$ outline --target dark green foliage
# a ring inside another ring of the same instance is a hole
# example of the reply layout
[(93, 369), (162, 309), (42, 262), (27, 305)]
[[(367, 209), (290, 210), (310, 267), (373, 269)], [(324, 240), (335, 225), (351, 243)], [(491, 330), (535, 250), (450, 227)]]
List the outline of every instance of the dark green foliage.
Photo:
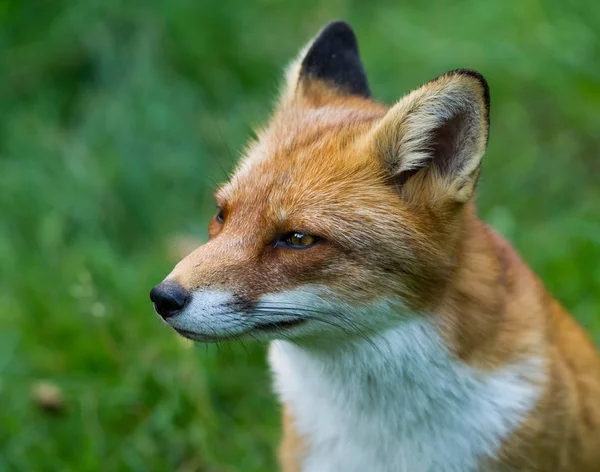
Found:
[[(599, 340), (600, 332), (600, 68), (600, 9), (595, 1), (567, 2), (440, 1), (368, 2), (290, 2), (223, 0), (122, 2), (118, 0), (54, 1), (11, 0), (0, 3), (0, 389), (0, 471), (263, 471), (274, 470), (273, 450), (278, 434), (277, 410), (271, 394), (263, 347), (254, 344), (188, 347), (158, 321), (148, 300), (148, 291), (173, 267), (167, 243), (176, 234), (204, 235), (207, 218), (214, 210), (210, 190), (226, 177), (252, 129), (267, 117), (284, 64), (327, 22), (340, 17), (354, 25), (374, 96), (387, 102), (449, 69), (474, 68), (486, 75), (492, 91), (492, 130), (479, 192), (481, 215), (509, 237), (548, 286)], [(51, 416), (37, 408), (29, 393), (35, 380), (46, 379), (63, 389), (65, 410)]]

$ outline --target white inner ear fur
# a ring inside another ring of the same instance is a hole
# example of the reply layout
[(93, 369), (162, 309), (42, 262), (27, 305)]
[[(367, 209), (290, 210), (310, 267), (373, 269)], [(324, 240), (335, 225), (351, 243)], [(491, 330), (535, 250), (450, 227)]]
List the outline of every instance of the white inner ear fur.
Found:
[[(479, 166), (487, 144), (488, 121), (484, 87), (475, 77), (465, 74), (449, 73), (431, 82), (412, 92), (397, 103), (374, 129), (369, 139), (374, 151), (383, 161), (385, 166), (394, 177), (404, 172), (428, 167), (438, 159), (445, 159), (437, 168), (437, 175), (456, 184), (449, 187), (456, 189), (456, 198), (460, 200), (467, 199), (470, 195), (460, 195), (461, 190)], [(438, 146), (445, 150), (446, 156), (440, 156)], [(448, 142), (439, 142), (440, 139)]]

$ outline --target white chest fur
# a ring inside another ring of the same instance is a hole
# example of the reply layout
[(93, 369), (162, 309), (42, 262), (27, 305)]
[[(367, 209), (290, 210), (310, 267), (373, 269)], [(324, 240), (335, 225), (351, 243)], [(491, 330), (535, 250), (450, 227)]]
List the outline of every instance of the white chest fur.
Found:
[(535, 404), (539, 393), (534, 381), (542, 370), (539, 359), (526, 359), (503, 370), (479, 372), (452, 358), (444, 348), (439, 335), (427, 321), (418, 319), (410, 321), (373, 339), (375, 346), (365, 342), (341, 349), (321, 350), (301, 347), (287, 341), (273, 341), (270, 350), (270, 361), (275, 377), (275, 388), (296, 420), (295, 426), (306, 441), (306, 455), (302, 467), (303, 472), (458, 472), (479, 471), (478, 464), (482, 458), (494, 457), (502, 440), (514, 430)]

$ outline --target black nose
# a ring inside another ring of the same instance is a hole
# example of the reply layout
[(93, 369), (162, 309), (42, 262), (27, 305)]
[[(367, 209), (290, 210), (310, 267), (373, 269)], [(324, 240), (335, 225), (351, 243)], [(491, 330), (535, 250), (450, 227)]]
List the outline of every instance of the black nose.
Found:
[(150, 293), (150, 298), (154, 305), (156, 312), (164, 319), (174, 315), (182, 309), (189, 297), (189, 296), (185, 289), (175, 282), (171, 281), (166, 281), (154, 287)]

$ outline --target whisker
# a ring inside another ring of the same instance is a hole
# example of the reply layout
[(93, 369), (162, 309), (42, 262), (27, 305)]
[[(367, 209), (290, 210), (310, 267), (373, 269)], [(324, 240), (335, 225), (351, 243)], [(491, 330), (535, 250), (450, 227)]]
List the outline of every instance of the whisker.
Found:
[(235, 158), (228, 143), (223, 134), (216, 120), (215, 120), (211, 123), (213, 123), (228, 153), (231, 160), (233, 161)]
[[(285, 317), (293, 317), (313, 320), (322, 322), (331, 326), (344, 330), (348, 333), (348, 331), (344, 329), (344, 327), (329, 320), (318, 317), (313, 315), (309, 315), (293, 313), (282, 313), (279, 311), (272, 311), (267, 309), (265, 310), (252, 312), (249, 316), (249, 318), (258, 318), (262, 317), (267, 318), (271, 318), (276, 316)], [(220, 316), (226, 316), (230, 318), (236, 317), (237, 313), (233, 312), (228, 313), (221, 313)], [(272, 323), (265, 323), (265, 325), (276, 324), (274, 320)], [(249, 324), (245, 324), (248, 326), (253, 326), (255, 325)]]
[(244, 350), (247, 356), (249, 355), (249, 353), (246, 346), (243, 342), (242, 340), (237, 340), (237, 343), (241, 345), (241, 346)]
[[(335, 319), (343, 323), (350, 328), (350, 333), (357, 335), (366, 342), (383, 357), (385, 357), (380, 347), (371, 339), (375, 336), (387, 344), (388, 340), (384, 338), (381, 334), (369, 326), (347, 317), (340, 313), (332, 312), (328, 312), (327, 315), (331, 316)], [(314, 310), (307, 309), (300, 307), (284, 307), (284, 310), (279, 309), (278, 312), (284, 311), (288, 314), (294, 315), (296, 311), (308, 313), (317, 313), (322, 316), (322, 312)], [(274, 309), (266, 309), (265, 311), (270, 312)], [(346, 329), (345, 332), (349, 333)], [(307, 316), (303, 314), (302, 316)]]
[[(356, 326), (358, 326), (366, 331), (367, 331), (375, 336), (381, 337), (381, 334), (376, 331), (372, 328), (358, 321), (351, 318), (347, 317), (340, 313), (335, 312), (327, 312), (326, 314), (337, 318), (341, 321), (356, 329)], [(286, 306), (273, 303), (272, 307), (266, 307), (266, 309), (276, 309), (281, 312), (286, 311), (292, 311), (300, 313), (315, 313), (321, 315), (325, 314), (322, 311), (293, 306)], [(261, 308), (259, 305), (255, 310), (260, 310)]]
[(344, 322), (349, 327), (347, 328), (337, 323), (335, 323), (331, 320), (326, 319), (312, 315), (300, 314), (290, 313), (292, 312), (285, 313), (281, 313), (277, 311), (272, 311), (268, 309), (263, 309), (261, 314), (253, 314), (250, 316), (254, 317), (263, 315), (272, 316), (296, 316), (307, 319), (318, 321), (342, 330), (346, 334), (358, 336), (373, 347), (376, 350), (383, 355), (383, 354), (379, 348), (368, 335), (361, 330), (361, 328), (353, 324), (350, 320), (334, 316), (334, 319)]
[(204, 143), (209, 155), (211, 156), (214, 161), (218, 166), (222, 172), (225, 179), (226, 181), (228, 177), (229, 176), (227, 172), (218, 158), (217, 158), (213, 148), (208, 143), (205, 137), (201, 134), (200, 136)]
[[(317, 310), (312, 310), (299, 307), (293, 307), (298, 309), (293, 311), (286, 307), (282, 309), (264, 307), (260, 307), (246, 314), (246, 321), (240, 320), (240, 313), (234, 311), (218, 314), (221, 316), (237, 321), (236, 326), (243, 328), (253, 328), (257, 325), (247, 321), (251, 319), (260, 319), (269, 318), (271, 322), (263, 323), (263, 325), (272, 325), (277, 328), (277, 322), (272, 320), (275, 317), (292, 317), (305, 319), (320, 322), (340, 330), (346, 334), (352, 336), (357, 336), (367, 343), (385, 359), (388, 358), (381, 349), (365, 331), (368, 330), (371, 334), (379, 337), (387, 342), (383, 336), (374, 330), (340, 314), (333, 313), (328, 313), (324, 316), (332, 316), (332, 319), (323, 318), (323, 313)], [(295, 340), (280, 329), (273, 329), (274, 333), (292, 342)], [(219, 343), (217, 342), (217, 349), (220, 351)], [(246, 332), (245, 335), (249, 335), (255, 339), (251, 334)], [(216, 336), (214, 329), (210, 331)], [(316, 313), (321, 316), (314, 315)]]

